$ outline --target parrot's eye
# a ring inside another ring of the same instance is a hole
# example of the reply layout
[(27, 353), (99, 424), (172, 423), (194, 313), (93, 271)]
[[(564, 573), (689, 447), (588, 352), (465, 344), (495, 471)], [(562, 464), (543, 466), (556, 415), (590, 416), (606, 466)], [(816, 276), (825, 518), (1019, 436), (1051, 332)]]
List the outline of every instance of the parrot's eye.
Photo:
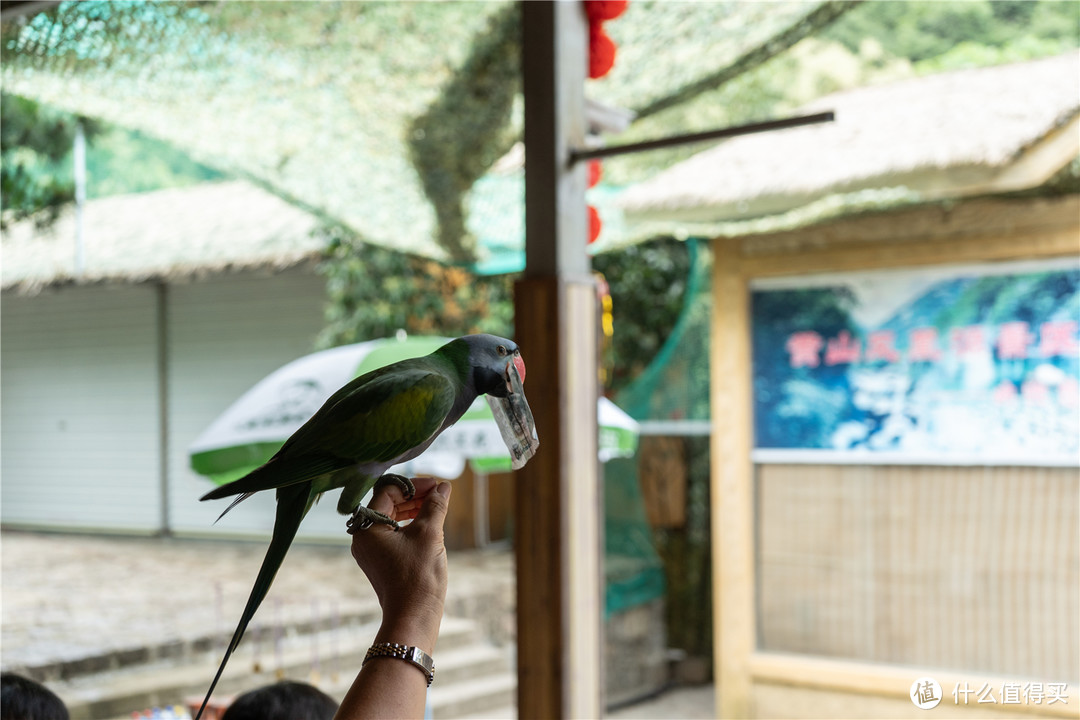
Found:
[(506, 347), (502, 345), (498, 345), (496, 349), (499, 356), (506, 356), (508, 352)]

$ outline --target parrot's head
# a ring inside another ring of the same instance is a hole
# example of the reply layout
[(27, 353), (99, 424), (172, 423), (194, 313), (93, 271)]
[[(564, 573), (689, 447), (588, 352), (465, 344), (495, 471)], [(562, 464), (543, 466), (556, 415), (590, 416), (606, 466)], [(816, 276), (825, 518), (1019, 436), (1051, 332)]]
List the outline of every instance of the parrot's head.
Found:
[(510, 340), (492, 335), (479, 334), (462, 337), (469, 348), (469, 358), (472, 368), (474, 385), (478, 393), (505, 399), (514, 392), (511, 367), (515, 370), (519, 378), (519, 384), (524, 382), (526, 371), (525, 364), (517, 344)]
[(462, 337), (469, 349), (469, 355), (475, 389), (480, 394), (486, 394), (494, 418), (511, 456), (513, 469), (521, 468), (535, 453), (539, 444), (532, 414), (524, 394), (523, 385), (526, 371), (519, 347), (513, 341), (493, 335), (480, 334)]

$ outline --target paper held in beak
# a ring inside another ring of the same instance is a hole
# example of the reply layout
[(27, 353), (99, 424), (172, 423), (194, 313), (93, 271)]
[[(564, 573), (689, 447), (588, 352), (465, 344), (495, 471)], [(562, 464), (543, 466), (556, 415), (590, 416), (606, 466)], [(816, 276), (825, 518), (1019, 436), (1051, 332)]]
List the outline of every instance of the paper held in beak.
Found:
[(513, 469), (520, 469), (536, 453), (539, 443), (531, 410), (527, 402), (518, 370), (514, 363), (509, 363), (507, 367), (507, 380), (510, 391), (507, 398), (499, 398), (488, 395), (486, 397), (502, 437), (511, 455)]

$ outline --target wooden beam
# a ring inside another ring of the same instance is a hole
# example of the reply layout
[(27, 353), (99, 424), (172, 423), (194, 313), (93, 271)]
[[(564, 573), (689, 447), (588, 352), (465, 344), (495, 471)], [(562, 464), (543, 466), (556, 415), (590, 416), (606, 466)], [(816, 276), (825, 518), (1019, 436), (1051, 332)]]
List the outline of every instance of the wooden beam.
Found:
[(601, 609), (602, 605), (601, 538), (602, 507), (597, 456), (596, 406), (597, 394), (596, 292), (586, 251), (585, 168), (570, 165), (570, 148), (582, 146), (585, 134), (584, 95), (587, 27), (581, 2), (522, 2), (526, 166), (526, 270), (515, 289), (515, 320), (518, 340), (528, 367), (526, 389), (535, 416), (540, 445), (537, 455), (516, 475), (515, 532), (517, 599), (518, 713), (521, 718), (595, 718), (601, 715)]
[[(921, 677), (933, 677), (942, 687), (944, 696), (940, 707), (957, 716), (984, 716), (991, 708), (977, 702), (974, 694), (966, 705), (950, 694), (957, 687), (991, 688), (998, 702), (992, 706), (992, 711), (1004, 715), (1011, 712), (1025, 717), (1076, 718), (1077, 710), (1071, 703), (1000, 703), (1001, 689), (1007, 684), (1022, 685), (1028, 678), (991, 676), (984, 673), (900, 666), (784, 653), (757, 652), (748, 661), (754, 684), (804, 688), (847, 695), (847, 705), (858, 707), (858, 699), (849, 696), (870, 696), (894, 699), (903, 710), (911, 714), (910, 687), (914, 680)], [(808, 715), (815, 709), (807, 707)]]
[(739, 259), (737, 242), (725, 240), (714, 240), (713, 305), (711, 335), (711, 402), (714, 432), (711, 437), (711, 474), (710, 491), (713, 606), (714, 624), (714, 671), (718, 716), (725, 718), (751, 717), (749, 659), (756, 646), (755, 583), (753, 505), (753, 479), (750, 455), (752, 441), (751, 366), (748, 283)]
[(1080, 249), (1080, 239), (1074, 226), (1011, 234), (983, 234), (944, 238), (940, 237), (892, 243), (868, 243), (803, 249), (797, 253), (783, 253), (742, 257), (740, 262), (748, 277), (758, 277), (910, 267), (1075, 256)]
[(586, 134), (584, 87), (587, 63), (587, 27), (582, 7), (579, 3), (523, 1), (522, 6), (523, 43), (523, 92), (526, 106), (523, 137), (526, 149), (526, 277), (583, 276), (589, 274), (590, 262), (585, 250), (587, 223), (584, 197), (587, 183), (584, 164), (574, 168), (571, 158), (572, 149), (584, 147)]

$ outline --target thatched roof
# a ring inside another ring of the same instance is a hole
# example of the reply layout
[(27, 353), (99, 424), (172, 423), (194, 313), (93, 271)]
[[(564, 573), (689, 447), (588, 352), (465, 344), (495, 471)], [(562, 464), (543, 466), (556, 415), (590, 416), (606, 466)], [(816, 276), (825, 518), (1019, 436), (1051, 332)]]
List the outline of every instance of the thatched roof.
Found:
[(49, 284), (114, 280), (134, 282), (160, 278), (172, 279), (233, 269), (284, 268), (318, 256), (322, 244), (311, 234), (318, 223), (317, 218), (246, 182), (234, 181), (95, 199), (86, 204), (83, 221), (83, 271), (76, 272), (75, 212), (69, 208), (51, 227), (41, 230), (30, 219), (13, 225), (2, 235), (2, 286), (28, 292)]
[[(675, 232), (708, 235), (729, 234), (733, 222), (752, 232), (754, 225), (744, 221), (802, 212), (806, 219), (830, 205), (844, 205), (836, 196), (843, 195), (855, 204), (881, 205), (1006, 192), (1040, 186), (1075, 158), (1080, 150), (1080, 53), (1073, 53), (1026, 63), (944, 73), (887, 85), (862, 88), (826, 96), (801, 109), (808, 113), (835, 109), (836, 122), (732, 139), (696, 155), (627, 190), (618, 201), (636, 233)], [(761, 230), (771, 229), (768, 223), (757, 222)]]

